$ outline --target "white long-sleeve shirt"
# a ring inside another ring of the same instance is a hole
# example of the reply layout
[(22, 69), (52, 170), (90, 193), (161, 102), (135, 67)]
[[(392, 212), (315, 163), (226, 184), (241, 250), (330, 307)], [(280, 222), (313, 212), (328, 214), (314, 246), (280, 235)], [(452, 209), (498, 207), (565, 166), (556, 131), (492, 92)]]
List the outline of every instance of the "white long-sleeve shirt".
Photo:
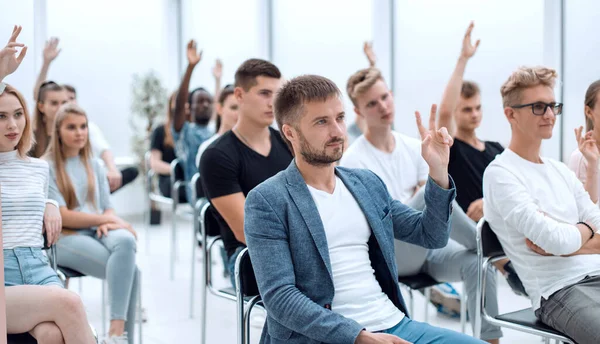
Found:
[(23, 158), (19, 157), (16, 150), (13, 151), (0, 153), (0, 181), (2, 212), (3, 249), (12, 249), (18, 247), (32, 247), (41, 248), (43, 244), (42, 230), (43, 226), (43, 218), (48, 196), (49, 168), (47, 161), (29, 157)]
[[(592, 201), (575, 174), (565, 165), (552, 159), (542, 158), (543, 163), (537, 164), (524, 159), (509, 149), (505, 149), (486, 169), (483, 180), (484, 206), (484, 216), (498, 237), (507, 255), (512, 261), (518, 274), (531, 298), (534, 310), (540, 308), (540, 297), (547, 298), (555, 292), (586, 277), (600, 274), (600, 255), (580, 255), (568, 257), (559, 256), (574, 253), (582, 246), (581, 235), (575, 224), (580, 221), (584, 221), (600, 229), (600, 210)], [(530, 240), (553, 256), (538, 255), (527, 247), (525, 241), (526, 237)]]

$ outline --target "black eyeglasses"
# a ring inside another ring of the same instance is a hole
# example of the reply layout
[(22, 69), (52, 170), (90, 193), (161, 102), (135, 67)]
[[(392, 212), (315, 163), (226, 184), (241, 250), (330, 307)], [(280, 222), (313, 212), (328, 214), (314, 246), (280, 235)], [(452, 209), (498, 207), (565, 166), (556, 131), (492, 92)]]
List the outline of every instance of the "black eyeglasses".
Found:
[(551, 108), (554, 115), (558, 115), (562, 114), (563, 104), (554, 102), (550, 103), (538, 102), (533, 103), (514, 105), (510, 107), (517, 109), (528, 107), (531, 107), (532, 112), (534, 115), (541, 116), (545, 115), (548, 108)]

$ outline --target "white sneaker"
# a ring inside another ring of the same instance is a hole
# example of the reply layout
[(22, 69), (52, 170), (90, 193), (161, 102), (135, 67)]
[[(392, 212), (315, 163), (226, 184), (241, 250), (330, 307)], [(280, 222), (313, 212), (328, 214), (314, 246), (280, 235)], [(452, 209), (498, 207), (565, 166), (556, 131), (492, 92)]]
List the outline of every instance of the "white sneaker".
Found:
[(118, 336), (111, 336), (107, 338), (106, 337), (102, 343), (103, 344), (128, 344), (128, 340), (127, 333), (122, 334), (124, 335)]

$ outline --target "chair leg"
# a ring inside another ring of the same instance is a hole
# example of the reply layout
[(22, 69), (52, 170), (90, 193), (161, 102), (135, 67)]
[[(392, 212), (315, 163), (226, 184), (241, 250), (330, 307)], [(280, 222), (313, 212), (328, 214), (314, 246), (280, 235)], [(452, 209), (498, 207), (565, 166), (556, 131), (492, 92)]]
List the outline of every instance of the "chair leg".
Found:
[(196, 252), (197, 242), (196, 233), (198, 233), (199, 219), (199, 214), (196, 206), (194, 209), (194, 215), (193, 219), (194, 223), (192, 227), (193, 228), (192, 237), (191, 244), (192, 242), (191, 261), (191, 270), (190, 293), (190, 312), (189, 316), (192, 320), (194, 316), (194, 300), (195, 278)]
[(460, 309), (460, 315), (461, 329), (462, 333), (465, 333), (466, 329), (467, 317), (467, 305), (468, 299), (467, 297), (465, 283), (463, 282), (462, 290), (460, 298), (461, 298), (460, 303), (461, 301)]
[(550, 339), (545, 337), (546, 338), (543, 338), (544, 343), (546, 344), (550, 344)]
[(138, 284), (138, 295), (137, 306), (138, 322), (139, 344), (143, 344), (143, 335), (142, 326), (143, 322), (142, 315), (142, 288), (141, 271), (138, 270), (137, 274)]
[[(171, 236), (171, 246), (170, 269), (170, 277), (171, 281), (174, 280), (174, 274), (176, 255), (176, 231), (177, 225), (176, 212), (178, 200), (178, 190), (175, 186), (172, 191), (172, 195), (173, 199), (172, 203)], [(173, 196), (177, 194), (177, 198)]]
[(207, 302), (207, 295), (208, 289), (207, 266), (208, 261), (207, 256), (207, 242), (205, 241), (201, 250), (202, 258), (203, 269), (202, 274), (201, 291), (201, 344), (206, 344), (206, 336)]
[(244, 338), (242, 344), (250, 344), (250, 333), (251, 323), (250, 325), (251, 317), (251, 313), (254, 308), (254, 306), (260, 302), (260, 296), (256, 296), (250, 300), (247, 306), (247, 308), (244, 315), (244, 320), (243, 324), (244, 328), (242, 329), (244, 334)]
[[(101, 280), (102, 284), (102, 306), (101, 304), (102, 312), (102, 323), (103, 335), (104, 335), (108, 334), (106, 326), (107, 324), (106, 313), (106, 297), (105, 299), (106, 291), (106, 280)], [(81, 281), (81, 277), (79, 280)]]
[(428, 322), (429, 312), (429, 304), (431, 297), (431, 287), (430, 289), (429, 287), (424, 289), (425, 302), (424, 317), (424, 322)]

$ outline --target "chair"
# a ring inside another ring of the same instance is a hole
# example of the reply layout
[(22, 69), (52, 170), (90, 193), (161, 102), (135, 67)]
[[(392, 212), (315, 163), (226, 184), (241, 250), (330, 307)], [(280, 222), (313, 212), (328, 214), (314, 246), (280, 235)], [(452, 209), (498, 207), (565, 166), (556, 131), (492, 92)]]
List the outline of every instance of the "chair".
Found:
[[(262, 304), (262, 300), (260, 295), (258, 289), (250, 259), (248, 248), (244, 248), (236, 258), (235, 267), (237, 322), (238, 329), (237, 340), (237, 344), (250, 344), (250, 318), (253, 308), (257, 305)], [(245, 311), (244, 309), (244, 304), (247, 304)]]
[[(145, 153), (145, 159), (146, 179), (145, 183), (146, 189), (146, 205), (144, 213), (144, 224), (149, 226), (151, 216), (152, 206), (152, 202), (172, 206), (172, 199), (168, 197), (163, 196), (160, 192), (155, 191), (155, 183), (157, 175), (151, 168), (150, 163), (151, 152), (149, 151)], [(146, 251), (149, 251), (150, 235), (149, 227), (148, 228), (146, 238)]]
[(195, 279), (196, 257), (196, 248), (199, 243), (203, 243), (201, 231), (200, 227), (204, 217), (202, 210), (203, 206), (208, 202), (205, 197), (201, 179), (199, 173), (196, 173), (191, 180), (192, 192), (192, 202), (194, 210), (192, 243), (191, 266), (190, 296), (190, 319), (194, 317), (194, 301)]
[(493, 317), (488, 314), (483, 306), (485, 299), (485, 290), (486, 276), (489, 264), (507, 258), (500, 242), (487, 221), (482, 217), (477, 226), (477, 240), (478, 270), (477, 297), (475, 320), (475, 331), (474, 336), (480, 339), (482, 317), (492, 324), (543, 337), (547, 344), (553, 338), (557, 343), (562, 342), (575, 344), (575, 342), (563, 334), (557, 331), (538, 320), (531, 308), (524, 309), (517, 311), (503, 314)]
[[(398, 276), (398, 282), (403, 285), (406, 286), (409, 294), (409, 312), (411, 316), (414, 316), (414, 305), (413, 290), (418, 290), (423, 289), (425, 298), (426, 299), (424, 312), (425, 322), (428, 322), (428, 314), (429, 310), (428, 303), (431, 297), (431, 287), (442, 283), (432, 278), (430, 275), (421, 272), (417, 274), (408, 276)], [(462, 332), (465, 333), (466, 327), (467, 317), (466, 302), (467, 304), (466, 291), (463, 282), (463, 289), (460, 298), (461, 304), (460, 319)]]

